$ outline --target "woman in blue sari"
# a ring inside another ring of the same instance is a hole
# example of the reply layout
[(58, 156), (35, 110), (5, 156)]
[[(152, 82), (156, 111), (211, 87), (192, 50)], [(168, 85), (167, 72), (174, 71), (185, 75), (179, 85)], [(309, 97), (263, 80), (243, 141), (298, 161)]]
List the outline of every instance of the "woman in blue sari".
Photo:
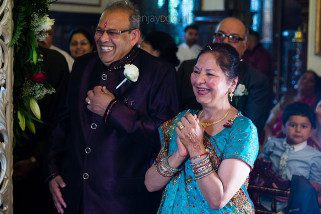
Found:
[(191, 76), (191, 81), (197, 101), (202, 105), (202, 111), (188, 110), (180, 113), (173, 119), (164, 123), (159, 129), (162, 147), (154, 165), (147, 172), (145, 178), (145, 185), (149, 191), (156, 191), (166, 187), (164, 191), (161, 204), (158, 213), (243, 213), (254, 213), (254, 208), (247, 191), (248, 177), (258, 153), (258, 146), (257, 131), (253, 123), (230, 104), (229, 99), (232, 99), (238, 80), (237, 72), (239, 60), (237, 51), (228, 44), (221, 43), (209, 45), (200, 53), (197, 63)]

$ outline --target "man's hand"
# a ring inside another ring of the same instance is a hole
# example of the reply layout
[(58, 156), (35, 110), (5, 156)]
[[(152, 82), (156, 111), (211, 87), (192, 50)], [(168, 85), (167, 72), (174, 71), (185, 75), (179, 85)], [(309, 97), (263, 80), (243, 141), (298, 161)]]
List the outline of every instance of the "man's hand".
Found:
[(61, 176), (58, 175), (58, 176), (49, 181), (49, 188), (52, 195), (53, 200), (56, 208), (59, 214), (60, 213), (64, 213), (64, 210), (67, 206), (64, 200), (60, 189), (65, 187), (66, 185)]
[(87, 92), (87, 96), (85, 100), (88, 105), (87, 106), (88, 109), (92, 112), (97, 114), (101, 116), (103, 116), (105, 112), (107, 107), (109, 104), (115, 97), (112, 93), (107, 90), (106, 87), (98, 86), (96, 86), (92, 89), (94, 90), (90, 90)]

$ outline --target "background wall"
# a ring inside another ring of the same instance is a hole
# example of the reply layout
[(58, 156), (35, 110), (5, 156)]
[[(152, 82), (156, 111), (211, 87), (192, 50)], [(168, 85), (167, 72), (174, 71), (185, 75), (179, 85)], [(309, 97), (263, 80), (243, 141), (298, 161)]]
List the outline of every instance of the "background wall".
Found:
[(205, 11), (223, 11), (225, 9), (224, 5), (225, 1), (223, 0), (214, 0), (216, 1), (210, 0), (203, 0), (201, 4), (202, 10)]
[[(100, 14), (103, 10), (107, 4), (107, 3), (111, 1), (112, 0), (100, 0), (100, 6), (87, 5), (75, 4), (71, 4), (59, 3), (59, 0), (57, 2), (52, 4), (50, 8), (51, 11), (70, 12), (69, 13), (75, 12), (78, 13), (95, 13)], [(87, 0), (89, 1), (91, 0)]]
[(70, 34), (73, 30), (81, 28), (89, 32), (92, 37), (94, 36), (94, 31), (98, 22), (100, 16), (107, 4), (114, 0), (99, 0), (100, 4), (98, 5), (70, 4), (62, 3), (61, 4), (59, 0), (51, 5), (50, 8), (50, 14), (49, 14), (51, 18), (55, 19), (54, 31), (53, 38), (53, 44), (66, 51), (69, 52), (69, 38)]
[(314, 49), (315, 41), (315, 29), (316, 9), (316, 0), (310, 0), (309, 5), (309, 30), (308, 49), (308, 56), (307, 67), (308, 69), (312, 69), (318, 73), (320, 76), (321, 74), (321, 56), (315, 55), (314, 53), (315, 47)]

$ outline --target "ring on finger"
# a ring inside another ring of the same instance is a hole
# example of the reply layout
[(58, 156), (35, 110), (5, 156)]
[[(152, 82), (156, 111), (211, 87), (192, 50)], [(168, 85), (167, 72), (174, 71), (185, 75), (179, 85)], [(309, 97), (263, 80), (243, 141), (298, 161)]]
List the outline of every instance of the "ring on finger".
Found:
[(179, 124), (178, 127), (181, 131), (185, 126), (183, 124)]

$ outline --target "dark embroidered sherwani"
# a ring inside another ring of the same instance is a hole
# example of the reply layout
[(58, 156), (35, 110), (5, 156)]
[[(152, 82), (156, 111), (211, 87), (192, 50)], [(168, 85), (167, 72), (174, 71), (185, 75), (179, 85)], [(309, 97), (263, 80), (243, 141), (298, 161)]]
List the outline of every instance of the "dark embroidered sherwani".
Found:
[[(155, 213), (159, 205), (160, 192), (148, 193), (144, 184), (144, 176), (160, 149), (160, 143), (157, 129), (161, 123), (173, 117), (178, 111), (178, 101), (176, 92), (175, 69), (171, 65), (160, 62), (158, 59), (135, 47), (128, 55), (119, 61), (113, 63), (108, 67), (103, 64), (96, 53), (86, 55), (75, 62), (71, 77), (69, 90), (66, 95), (67, 101), (61, 112), (59, 125), (53, 132), (51, 140), (52, 144), (49, 160), (49, 173), (57, 172), (66, 181), (66, 186), (62, 192), (67, 204), (66, 213), (76, 214), (80, 212), (87, 214), (114, 213)], [(110, 114), (105, 122), (102, 117), (89, 111), (85, 102), (86, 93), (97, 85), (106, 86), (116, 97), (118, 101), (112, 108)], [(115, 90), (116, 86), (125, 78), (123, 72), (125, 64), (135, 64), (139, 70), (139, 77), (137, 82), (126, 81), (119, 89)]]

